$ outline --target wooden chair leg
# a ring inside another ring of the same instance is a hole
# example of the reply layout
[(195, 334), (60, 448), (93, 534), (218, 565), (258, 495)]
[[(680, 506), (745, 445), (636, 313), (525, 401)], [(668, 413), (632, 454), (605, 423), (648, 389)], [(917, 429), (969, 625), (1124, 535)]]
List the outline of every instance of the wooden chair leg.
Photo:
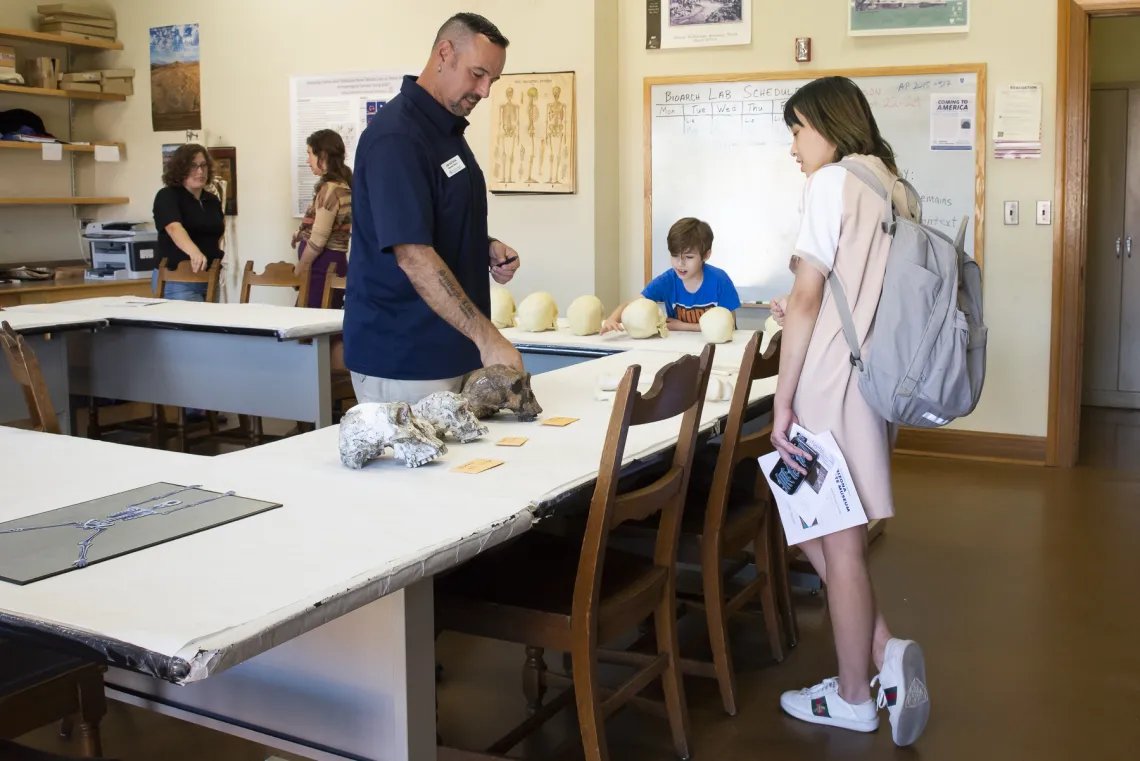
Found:
[(60, 729), (59, 727), (60, 736), (65, 739), (70, 739), (74, 729), (74, 717), (69, 715), (63, 718), (60, 722)]
[(102, 756), (102, 752), (100, 731), (98, 722), (89, 722), (83, 721), (78, 724), (78, 734), (81, 746), (81, 751), (84, 758), (98, 758)]
[(526, 661), (523, 668), (523, 688), (527, 701), (527, 709), (528, 715), (535, 713), (542, 706), (544, 697), (547, 689), (544, 677), (547, 667), (544, 657), (544, 649), (539, 647), (528, 647), (526, 649)]
[(654, 617), (658, 647), (658, 652), (669, 655), (669, 664), (662, 676), (665, 703), (676, 752), (679, 758), (687, 760), (690, 756), (690, 723), (684, 691), (675, 606), (675, 579), (670, 579), (662, 599), (658, 604)]
[(773, 513), (774, 505), (769, 504), (768, 513), (771, 517), (769, 534), (774, 575), (774, 583), (788, 647), (795, 648), (798, 643), (798, 624), (789, 581), (789, 560), (786, 541), (779, 522)]
[(186, 408), (179, 407), (176, 434), (178, 451), (184, 453), (188, 452), (187, 435), (187, 428), (188, 424)]
[(166, 427), (165, 412), (162, 405), (155, 404), (152, 409), (151, 442), (151, 447), (158, 449), (163, 448), (166, 436), (165, 425)]
[(88, 412), (87, 439), (98, 440), (101, 436), (98, 408), (95, 397), (88, 396)]
[(707, 536), (702, 559), (702, 571), (705, 612), (714, 666), (725, 712), (731, 716), (737, 715), (734, 669), (730, 643), (728, 637), (728, 621), (718, 537)]
[(102, 671), (82, 679), (78, 685), (80, 712), (77, 728), (83, 756), (90, 758), (102, 757), (101, 735), (99, 725), (106, 713), (106, 702)]
[(772, 510), (765, 512), (760, 532), (754, 541), (756, 572), (764, 575), (764, 581), (760, 591), (760, 596), (772, 658), (778, 662), (783, 661), (783, 635), (775, 592), (774, 573), (771, 546), (771, 536)]
[(598, 673), (598, 663), (596, 649), (591, 647), (587, 642), (579, 642), (576, 638), (572, 659), (573, 686), (585, 761), (609, 761), (608, 746), (606, 739), (601, 703), (601, 686)]

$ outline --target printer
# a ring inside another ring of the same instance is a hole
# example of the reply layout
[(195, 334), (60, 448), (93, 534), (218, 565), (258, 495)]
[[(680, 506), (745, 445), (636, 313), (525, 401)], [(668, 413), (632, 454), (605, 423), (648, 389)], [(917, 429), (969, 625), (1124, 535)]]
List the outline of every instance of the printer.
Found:
[(85, 245), (89, 247), (91, 266), (85, 273), (85, 280), (94, 281), (140, 279), (149, 278), (157, 266), (156, 255), (158, 235), (149, 222), (88, 222), (82, 235)]

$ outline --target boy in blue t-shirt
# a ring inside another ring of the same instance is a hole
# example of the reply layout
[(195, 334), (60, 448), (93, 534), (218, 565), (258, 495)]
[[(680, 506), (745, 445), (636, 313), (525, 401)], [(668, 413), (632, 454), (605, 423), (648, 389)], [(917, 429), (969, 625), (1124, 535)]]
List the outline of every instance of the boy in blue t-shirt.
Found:
[[(719, 306), (735, 313), (741, 304), (736, 288), (727, 274), (722, 270), (706, 263), (712, 252), (713, 232), (707, 223), (691, 217), (681, 219), (672, 226), (667, 237), (667, 243), (671, 258), (671, 269), (654, 278), (641, 293), (643, 297), (665, 305), (668, 330), (699, 331), (699, 318), (711, 308)], [(603, 324), (601, 334), (622, 329), (620, 322), (621, 315), (629, 301), (617, 308)]]

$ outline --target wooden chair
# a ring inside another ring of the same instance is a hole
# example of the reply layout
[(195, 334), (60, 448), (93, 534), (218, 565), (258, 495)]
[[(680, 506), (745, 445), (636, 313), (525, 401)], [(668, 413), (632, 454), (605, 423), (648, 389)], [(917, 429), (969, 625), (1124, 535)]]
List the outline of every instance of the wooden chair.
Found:
[[(436, 582), (436, 627), (527, 645), (528, 665), (526, 676), (534, 713), (529, 719), (492, 746), (483, 757), (507, 752), (574, 699), (586, 761), (606, 761), (609, 755), (602, 721), (660, 677), (676, 752), (681, 758), (689, 757), (689, 722), (680, 670), (675, 608), (676, 552), (684, 499), (688, 485), (714, 347), (708, 345), (699, 359), (688, 355), (662, 368), (645, 396), (636, 391), (641, 367), (629, 367), (617, 391), (583, 539), (566, 539), (536, 530), (479, 557)], [(667, 472), (653, 483), (620, 496), (616, 493), (629, 428), (661, 421), (683, 414), (673, 460)], [(616, 690), (606, 690), (599, 682), (597, 648), (633, 630), (652, 615), (659, 648), (647, 665)], [(661, 515), (653, 559), (606, 549), (610, 531), (625, 522)], [(541, 704), (547, 685), (543, 653), (546, 648), (572, 653), (572, 686), (546, 705)], [(439, 757), (455, 757), (462, 752), (447, 749)]]
[[(737, 714), (733, 661), (728, 635), (728, 619), (759, 595), (771, 653), (776, 662), (784, 659), (783, 639), (794, 647), (799, 636), (788, 579), (789, 559), (781, 525), (766, 479), (755, 461), (772, 450), (770, 425), (755, 433), (745, 433), (746, 415), (753, 382), (778, 376), (780, 335), (776, 335), (762, 356), (759, 351), (763, 335), (757, 331), (747, 344), (731, 402), (729, 416), (719, 447), (711, 450), (716, 455), (710, 478), (701, 477), (709, 472), (698, 464), (694, 466), (680, 539), (682, 557), (699, 556), (703, 593), (682, 600), (685, 607), (705, 612), (713, 662), (682, 658), (682, 670), (687, 674), (717, 679), (726, 713)], [(628, 650), (600, 652), (600, 659), (607, 662), (640, 664), (652, 657), (644, 652), (649, 636)], [(727, 581), (751, 564), (756, 578), (729, 593)], [(655, 528), (651, 523), (624, 529), (621, 539), (642, 540), (646, 532)]]
[(84, 757), (95, 758), (102, 753), (99, 725), (106, 712), (103, 675), (106, 667), (0, 638), (0, 739), (9, 740), (67, 717), (78, 716), (78, 735)]
[(31, 419), (33, 430), (59, 434), (61, 429), (44, 380), (37, 358), (29, 345), (11, 326), (6, 320), (0, 323), (0, 341), (14, 379), (22, 387)]
[[(355, 392), (349, 372), (344, 365), (343, 354), (343, 343), (340, 336), (335, 336), (330, 345), (330, 362), (332, 369), (332, 384), (331, 391), (334, 417), (334, 421), (350, 407), (356, 403)], [(345, 292), (347, 287), (347, 276), (337, 276), (337, 265), (334, 261), (328, 268), (322, 299), (321, 308), (331, 309), (335, 292)]]
[[(150, 445), (154, 448), (161, 448), (167, 439), (174, 438), (180, 451), (186, 452), (190, 435), (206, 429), (214, 433), (217, 429), (216, 415), (210, 413), (206, 424), (194, 424), (189, 422), (184, 408), (176, 408), (177, 414), (174, 424), (168, 422), (162, 405), (152, 405), (151, 415), (146, 421), (130, 420), (112, 425), (101, 425), (99, 410), (96, 400), (89, 397), (88, 438), (97, 439), (114, 430), (126, 430), (150, 433)], [(188, 260), (180, 262), (173, 271), (167, 268), (168, 260), (164, 258), (159, 262), (157, 280), (154, 293), (157, 298), (165, 298), (167, 283), (190, 283), (207, 284), (205, 300), (210, 303), (216, 303), (220, 277), (220, 262), (216, 259), (205, 271), (194, 273)]]

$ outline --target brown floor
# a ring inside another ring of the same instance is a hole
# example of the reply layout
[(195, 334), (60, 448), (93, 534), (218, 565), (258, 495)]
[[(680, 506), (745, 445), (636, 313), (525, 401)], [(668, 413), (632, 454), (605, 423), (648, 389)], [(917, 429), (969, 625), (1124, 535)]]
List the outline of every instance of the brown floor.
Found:
[[(864, 735), (800, 724), (781, 715), (777, 701), (781, 690), (804, 687), (836, 672), (823, 595), (800, 598), (801, 643), (779, 666), (765, 659), (760, 620), (745, 620), (736, 640), (740, 716), (724, 716), (714, 683), (694, 678), (686, 681), (693, 731), (694, 758), (721, 761), (912, 758), (927, 761), (979, 761), (1032, 758), (1036, 761), (1135, 757), (1140, 741), (1140, 606), (1136, 590), (1140, 580), (1140, 413), (1086, 412), (1083, 467), (1068, 471), (904, 457), (896, 461), (896, 499), (899, 511), (872, 552), (872, 571), (879, 599), (895, 632), (921, 641), (927, 654), (933, 717), (925, 735), (912, 750), (894, 749), (885, 718), (878, 734)], [(519, 677), (523, 656), (519, 648), (446, 635), (438, 642), (445, 673), (440, 689), (440, 729), (448, 743), (470, 748), (489, 743), (521, 718), (524, 706)], [(123, 761), (259, 761), (277, 753), (143, 711), (114, 705), (104, 725), (106, 750)], [(608, 722), (611, 757), (622, 761), (674, 761), (665, 721), (626, 710)], [(575, 729), (568, 716), (526, 748), (530, 758), (550, 758)], [(48, 729), (27, 738), (30, 745), (66, 751), (69, 746)], [(561, 666), (554, 653), (547, 658), (552, 670)]]

